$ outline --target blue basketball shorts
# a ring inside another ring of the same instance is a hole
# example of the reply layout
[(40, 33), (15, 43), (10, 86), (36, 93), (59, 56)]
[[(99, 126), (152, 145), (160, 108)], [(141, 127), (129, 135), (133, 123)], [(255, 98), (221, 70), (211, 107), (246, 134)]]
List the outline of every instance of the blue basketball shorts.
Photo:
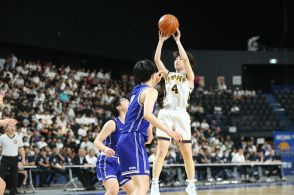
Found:
[(129, 133), (121, 134), (117, 146), (117, 154), (119, 157), (120, 161), (120, 165), (122, 173), (122, 176), (127, 177), (129, 177), (135, 175), (150, 175), (150, 171), (148, 158), (145, 147), (145, 143), (148, 139), (140, 133), (135, 132), (131, 132)]
[(96, 170), (96, 174), (99, 181), (102, 182), (107, 180), (111, 178), (113, 178), (117, 179), (120, 186), (120, 187), (124, 185), (126, 183), (131, 180), (131, 178), (127, 178), (122, 176), (118, 157), (108, 157), (104, 155), (99, 155), (97, 159)]

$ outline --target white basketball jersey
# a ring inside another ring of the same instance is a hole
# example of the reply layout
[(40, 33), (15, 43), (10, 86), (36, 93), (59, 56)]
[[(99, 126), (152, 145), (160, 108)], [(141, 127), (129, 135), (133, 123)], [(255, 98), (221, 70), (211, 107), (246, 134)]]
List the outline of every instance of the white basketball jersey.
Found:
[(190, 86), (189, 81), (188, 83), (187, 77), (185, 73), (181, 73), (171, 72), (167, 75), (167, 77), (165, 81), (165, 96), (163, 104), (164, 107), (169, 108), (184, 108), (184, 109), (189, 107), (189, 103), (188, 103), (190, 95), (192, 91), (194, 86)]

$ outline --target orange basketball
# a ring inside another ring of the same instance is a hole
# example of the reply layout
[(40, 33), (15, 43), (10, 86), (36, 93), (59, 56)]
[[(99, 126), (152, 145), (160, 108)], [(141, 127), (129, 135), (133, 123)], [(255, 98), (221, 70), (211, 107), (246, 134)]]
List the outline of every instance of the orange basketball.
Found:
[(170, 14), (165, 14), (167, 15), (162, 16), (159, 21), (158, 24), (159, 29), (163, 34), (170, 35), (175, 33), (177, 29), (178, 27), (179, 29), (179, 24), (178, 20), (175, 16)]

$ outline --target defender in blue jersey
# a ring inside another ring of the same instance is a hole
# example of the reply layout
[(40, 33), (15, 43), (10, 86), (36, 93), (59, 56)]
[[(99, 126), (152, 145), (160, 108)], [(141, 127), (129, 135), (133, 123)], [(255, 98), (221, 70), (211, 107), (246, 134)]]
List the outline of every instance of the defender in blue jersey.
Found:
[(111, 104), (112, 108), (112, 112), (115, 117), (107, 122), (105, 124), (102, 130), (97, 137), (94, 142), (97, 148), (101, 150), (101, 154), (98, 156), (97, 161), (96, 171), (98, 180), (102, 182), (106, 189), (106, 194), (118, 194), (120, 186), (127, 194), (131, 195), (133, 190), (133, 185), (131, 179), (122, 176), (120, 166), (120, 161), (116, 153), (117, 149), (117, 143), (122, 131), (123, 131), (126, 113), (129, 105), (129, 101), (125, 98), (115, 97)]
[(144, 145), (152, 140), (147, 136), (152, 134), (152, 128), (150, 128), (150, 124), (166, 133), (177, 141), (179, 142), (183, 139), (180, 134), (171, 130), (157, 119), (154, 114), (156, 101), (158, 94), (157, 90), (154, 88), (160, 81), (162, 77), (161, 72), (157, 72), (157, 68), (153, 62), (149, 60), (144, 60), (136, 63), (134, 70), (134, 75), (136, 80), (141, 83), (134, 88), (131, 95), (130, 104), (126, 116), (125, 125), (117, 145), (117, 153), (120, 159), (122, 175), (127, 177), (131, 177), (133, 182), (134, 188), (133, 195), (146, 195), (149, 189), (149, 176), (150, 174), (148, 158)]

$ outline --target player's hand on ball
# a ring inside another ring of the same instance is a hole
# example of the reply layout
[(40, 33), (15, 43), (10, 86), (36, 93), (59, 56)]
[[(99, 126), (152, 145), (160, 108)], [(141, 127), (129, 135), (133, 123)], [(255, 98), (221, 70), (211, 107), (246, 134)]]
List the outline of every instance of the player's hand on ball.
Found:
[(115, 155), (115, 151), (112, 149), (108, 147), (107, 146), (104, 150), (104, 154), (105, 153), (107, 157), (113, 157)]
[(174, 39), (176, 42), (180, 42), (181, 33), (179, 29), (177, 29), (177, 31), (176, 35), (174, 34), (172, 35)]
[(174, 139), (177, 143), (181, 143), (183, 139), (181, 134), (177, 132), (173, 131), (169, 131), (168, 134), (168, 135)]
[(170, 36), (171, 35), (167, 35), (163, 34), (160, 30), (159, 33), (159, 40), (163, 41), (167, 40)]

